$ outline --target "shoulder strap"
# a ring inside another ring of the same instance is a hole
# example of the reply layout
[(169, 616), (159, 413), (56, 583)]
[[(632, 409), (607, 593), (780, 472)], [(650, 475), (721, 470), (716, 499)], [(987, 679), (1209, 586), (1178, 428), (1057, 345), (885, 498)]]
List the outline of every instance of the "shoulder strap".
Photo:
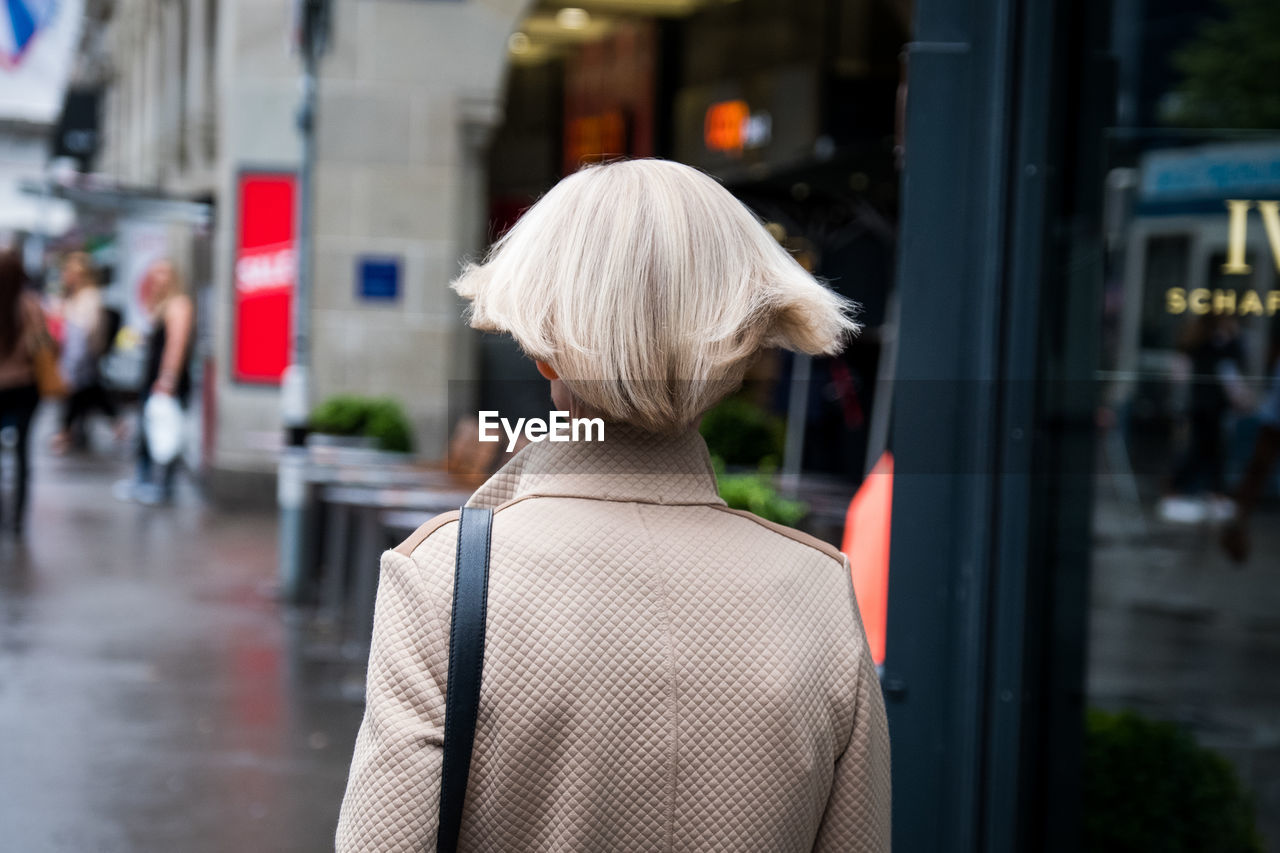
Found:
[(438, 853), (452, 853), (456, 851), (474, 741), (483, 668), (492, 509), (464, 507), (460, 513), (451, 625), (443, 753), (442, 781), (437, 848)]

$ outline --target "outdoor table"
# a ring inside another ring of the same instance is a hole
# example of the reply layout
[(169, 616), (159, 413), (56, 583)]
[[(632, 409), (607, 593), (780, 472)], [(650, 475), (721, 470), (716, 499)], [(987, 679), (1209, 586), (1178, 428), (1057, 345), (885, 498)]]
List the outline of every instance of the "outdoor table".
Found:
[[(321, 610), (334, 615), (346, 634), (343, 651), (354, 656), (366, 653), (371, 635), (379, 568), (379, 555), (388, 544), (382, 518), (383, 512), (394, 511), (402, 521), (407, 516), (417, 516), (419, 524), (433, 516), (459, 507), (469, 499), (471, 492), (457, 487), (440, 488), (344, 484), (321, 487), (320, 500), (325, 509), (325, 553), (322, 567)], [(348, 565), (351, 569), (351, 590), (347, 589)]]
[(335, 602), (323, 599), (327, 580), (325, 566), (335, 552), (344, 556), (349, 552), (352, 529), (350, 508), (327, 506), (323, 498), (324, 489), (331, 486), (354, 486), (377, 488), (439, 489), (452, 490), (458, 487), (457, 480), (445, 470), (427, 467), (409, 455), (359, 448), (308, 446), (306, 465), (303, 472), (308, 510), (309, 532), (305, 539), (304, 572), (301, 588), (313, 590), (319, 585), (322, 608)]

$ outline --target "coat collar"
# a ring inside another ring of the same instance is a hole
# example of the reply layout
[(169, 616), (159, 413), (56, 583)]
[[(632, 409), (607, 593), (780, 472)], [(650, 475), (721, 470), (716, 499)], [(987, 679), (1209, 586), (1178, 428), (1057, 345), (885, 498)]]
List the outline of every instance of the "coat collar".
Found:
[(645, 432), (624, 424), (607, 424), (604, 442), (542, 442), (530, 444), (485, 482), (469, 500), (467, 506), (494, 507), (520, 498), (538, 495), (663, 504), (723, 504), (705, 443), (696, 428), (675, 434), (663, 435)]

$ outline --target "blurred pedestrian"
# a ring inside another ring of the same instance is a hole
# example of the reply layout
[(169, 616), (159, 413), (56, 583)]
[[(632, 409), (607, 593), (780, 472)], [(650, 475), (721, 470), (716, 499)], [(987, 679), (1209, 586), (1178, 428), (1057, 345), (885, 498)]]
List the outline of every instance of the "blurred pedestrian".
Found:
[[(815, 354), (838, 352), (855, 327), (850, 304), (808, 275), (725, 188), (688, 165), (643, 159), (584, 168), (555, 186), (501, 239), (484, 264), (467, 268), (453, 286), (469, 301), (472, 326), (511, 334), (549, 381), (554, 409), (604, 423), (603, 440), (533, 441), (474, 494), (467, 506), (493, 509), (482, 673), (454, 670), (450, 626), (459, 513), (434, 518), (383, 559), (368, 674), (367, 701), (337, 832), (337, 850), (394, 853), (438, 849), (442, 783), (461, 802), (460, 851), (735, 850), (876, 853), (889, 850), (889, 741), (879, 682), (859, 615), (847, 563), (835, 547), (724, 505), (697, 421), (738, 385), (750, 360), (763, 347), (780, 346)], [(445, 709), (457, 677), (481, 681), (471, 773), (446, 770)]]
[(110, 346), (106, 316), (97, 280), (89, 254), (75, 251), (65, 259), (62, 268), (64, 294), (62, 314), (63, 318), (63, 344), (60, 364), (70, 392), (63, 405), (61, 429), (52, 440), (53, 450), (59, 453), (87, 446), (87, 416), (98, 410), (112, 420), (118, 438), (122, 425), (116, 405), (102, 383), (98, 362)]
[(1172, 477), (1172, 493), (1162, 500), (1159, 509), (1160, 517), (1173, 522), (1197, 523), (1207, 519), (1221, 521), (1230, 519), (1234, 513), (1232, 502), (1226, 497), (1224, 419), (1232, 408), (1245, 405), (1246, 394), (1242, 377), (1244, 354), (1236, 318), (1223, 315), (1203, 315), (1195, 318), (1184, 331), (1179, 348), (1190, 364), (1190, 390), (1187, 417), (1188, 439)]
[(19, 254), (11, 249), (0, 252), (0, 428), (16, 428), (16, 478), (12, 513), (9, 520), (10, 528), (19, 535), (23, 533), (30, 477), (29, 441), (31, 425), (39, 400), (36, 377), (35, 352), (41, 337), (47, 335), (46, 321), (38, 299), (28, 287), (28, 280)]
[[(189, 362), (194, 330), (194, 306), (172, 261), (163, 259), (155, 262), (148, 271), (142, 287), (142, 299), (151, 319), (151, 330), (146, 340), (143, 381), (140, 390), (140, 412), (145, 413), (147, 400), (155, 393), (172, 396), (185, 410), (191, 390)], [(177, 466), (181, 457), (157, 465), (151, 457), (148, 441), (146, 418), (141, 416), (136, 473), (133, 480), (116, 483), (117, 497), (151, 505), (167, 503), (173, 500)]]
[(1236, 516), (1222, 532), (1221, 544), (1231, 558), (1238, 563), (1246, 563), (1251, 551), (1249, 528), (1251, 516), (1263, 494), (1280, 458), (1280, 343), (1273, 348), (1273, 373), (1268, 391), (1258, 412), (1260, 427), (1251, 456), (1246, 466), (1245, 472), (1233, 495), (1236, 507)]

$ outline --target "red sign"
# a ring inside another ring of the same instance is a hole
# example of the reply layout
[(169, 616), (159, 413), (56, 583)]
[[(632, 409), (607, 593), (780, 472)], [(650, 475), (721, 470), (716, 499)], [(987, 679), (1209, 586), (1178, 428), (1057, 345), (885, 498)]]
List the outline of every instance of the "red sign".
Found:
[(241, 173), (238, 181), (239, 227), (233, 273), (234, 301), (233, 376), (239, 381), (279, 384), (290, 359), (291, 307), (296, 265), (294, 223), (296, 178), (292, 173)]

